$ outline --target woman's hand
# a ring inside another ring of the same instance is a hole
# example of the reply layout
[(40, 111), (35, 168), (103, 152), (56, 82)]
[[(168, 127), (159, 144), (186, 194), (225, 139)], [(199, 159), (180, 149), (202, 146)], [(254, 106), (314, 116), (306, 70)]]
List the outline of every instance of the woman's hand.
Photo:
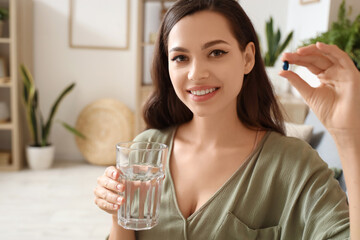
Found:
[(334, 45), (330, 45), (319, 43), (298, 49), (295, 53), (287, 53), (283, 54), (282, 60), (287, 61), (291, 64), (301, 65), (307, 68), (319, 78), (321, 84), (318, 88), (313, 88), (309, 85), (295, 73), (290, 71), (281, 71), (280, 76), (287, 78), (290, 82), (299, 92), (320, 120), (333, 136), (355, 133), (360, 131), (360, 73), (355, 66), (353, 62), (347, 54)]
[(124, 203), (124, 200), (122, 196), (119, 196), (119, 192), (124, 192), (124, 185), (118, 182), (119, 174), (119, 170), (112, 166), (105, 169), (104, 174), (97, 179), (97, 184), (98, 184), (94, 190), (95, 199), (95, 203), (98, 207), (107, 212), (113, 215), (116, 215), (120, 205)]

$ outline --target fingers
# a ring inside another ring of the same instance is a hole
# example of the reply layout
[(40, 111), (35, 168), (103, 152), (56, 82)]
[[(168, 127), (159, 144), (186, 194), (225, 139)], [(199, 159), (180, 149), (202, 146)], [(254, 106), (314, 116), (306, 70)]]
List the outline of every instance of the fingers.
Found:
[(334, 63), (338, 62), (339, 63), (344, 67), (352, 66), (354, 65), (351, 59), (347, 53), (341, 50), (338, 46), (334, 45), (330, 45), (319, 42), (317, 44), (316, 42), (316, 47), (326, 56), (329, 58), (331, 58)]
[(295, 73), (291, 71), (282, 71), (278, 74), (281, 76), (288, 79), (291, 84), (296, 88), (305, 100), (306, 101), (308, 101), (313, 93), (314, 89), (309, 85), (301, 78)]
[(337, 64), (342, 66), (343, 67), (347, 67), (352, 66), (354, 65), (351, 59), (346, 52), (342, 51), (338, 46), (334, 45), (330, 45), (320, 42), (316, 42), (318, 43), (314, 44), (304, 47), (298, 49), (296, 52), (302, 56), (309, 55), (321, 55), (329, 60), (334, 64)]
[(98, 177), (97, 182), (97, 186), (94, 190), (95, 200), (95, 204), (100, 208), (108, 212), (113, 214), (115, 212), (110, 212), (119, 209), (119, 206), (125, 202), (123, 196), (120, 196), (119, 193), (124, 191), (125, 187), (120, 183), (118, 182), (119, 172), (116, 168), (112, 166), (113, 167), (108, 167), (105, 171), (104, 175)]
[(102, 187), (99, 187), (99, 186), (95, 188), (94, 193), (96, 199), (100, 199), (104, 200), (108, 203), (122, 205), (124, 201), (124, 198), (118, 194), (108, 190)]
[(105, 173), (106, 176), (115, 180), (117, 180), (119, 176), (119, 170), (113, 166), (109, 166), (111, 167), (106, 168)]
[(103, 199), (99, 198), (95, 198), (95, 203), (99, 208), (108, 212), (112, 214), (116, 214), (116, 212), (119, 208), (119, 206), (118, 204), (114, 204), (110, 203)]
[(103, 175), (103, 176), (98, 177), (97, 181), (98, 185), (99, 185), (109, 190), (116, 192), (122, 192), (124, 191), (124, 187), (123, 184), (122, 184), (117, 181), (111, 179), (106, 176)]
[(311, 56), (312, 55), (316, 55), (321, 56), (327, 59), (333, 63), (334, 64), (338, 64), (338, 60), (337, 58), (322, 51), (318, 48), (316, 44), (311, 44), (311, 45), (297, 49), (296, 53), (302, 56), (306, 56), (307, 55)]
[(326, 57), (318, 51), (314, 51), (316, 52), (312, 52), (312, 54), (308, 55), (303, 55), (297, 52), (295, 53), (284, 53), (282, 57), (282, 61), (287, 61), (291, 64), (294, 64), (306, 67), (307, 68), (313, 73), (317, 75), (321, 73), (333, 65), (333, 62), (332, 62)]

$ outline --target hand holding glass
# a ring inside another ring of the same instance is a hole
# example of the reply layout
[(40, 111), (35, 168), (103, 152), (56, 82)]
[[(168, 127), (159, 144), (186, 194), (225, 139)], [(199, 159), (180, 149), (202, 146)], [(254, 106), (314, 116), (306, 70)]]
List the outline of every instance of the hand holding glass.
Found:
[(164, 164), (167, 156), (168, 148), (165, 144), (153, 142), (128, 142), (124, 143), (120, 143), (116, 145), (116, 166), (120, 171), (119, 182), (125, 186), (125, 191), (118, 193), (125, 199), (125, 203), (121, 205), (118, 211), (118, 224), (124, 228), (135, 230), (144, 230), (149, 229), (157, 225), (159, 218), (160, 201), (162, 184), (164, 177)]

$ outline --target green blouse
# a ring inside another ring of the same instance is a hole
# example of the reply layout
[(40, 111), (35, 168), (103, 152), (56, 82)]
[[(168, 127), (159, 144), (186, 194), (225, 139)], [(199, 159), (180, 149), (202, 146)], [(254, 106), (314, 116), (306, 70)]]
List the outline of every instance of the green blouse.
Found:
[(349, 239), (349, 213), (346, 195), (340, 187), (333, 173), (315, 151), (307, 143), (295, 138), (286, 137), (274, 132), (268, 132), (245, 162), (211, 198), (199, 209), (186, 219), (182, 215), (178, 207), (174, 185), (169, 167), (174, 135), (176, 128), (170, 128), (162, 131), (151, 129), (144, 132), (137, 136), (135, 140), (145, 140), (161, 142), (169, 145), (169, 155), (166, 165), (166, 172), (161, 199), (160, 216), (159, 224), (151, 230), (136, 231), (136, 239), (156, 240), (163, 239), (180, 240), (187, 239), (201, 240), (262, 239), (267, 240), (284, 239), (288, 240)]

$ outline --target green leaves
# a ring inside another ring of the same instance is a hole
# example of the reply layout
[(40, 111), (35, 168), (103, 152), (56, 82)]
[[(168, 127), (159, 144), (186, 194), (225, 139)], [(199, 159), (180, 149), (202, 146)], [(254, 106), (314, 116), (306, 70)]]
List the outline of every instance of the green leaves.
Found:
[(68, 123), (62, 122), (61, 123), (63, 126), (64, 127), (69, 131), (73, 133), (75, 135), (83, 139), (86, 139), (86, 136), (81, 133), (81, 132), (67, 124)]
[[(28, 126), (30, 130), (35, 146), (45, 146), (49, 145), (48, 139), (51, 131), (52, 123), (61, 102), (67, 94), (68, 95), (72, 91), (75, 86), (75, 83), (73, 83), (68, 86), (63, 90), (54, 103), (49, 114), (47, 121), (44, 120), (40, 111), (38, 108), (38, 92), (36, 89), (33, 78), (30, 72), (24, 65), (20, 65), (20, 71), (22, 76), (23, 86), (23, 98), (26, 109), (26, 114)], [(74, 128), (67, 124), (63, 122), (62, 123), (63, 126), (72, 133), (82, 138), (85, 138), (85, 136)]]
[(4, 8), (0, 8), (0, 21), (4, 21), (4, 20), (8, 19), (9, 15), (9, 13), (8, 9)]
[(280, 44), (281, 38), (281, 33), (279, 28), (276, 33), (274, 33), (273, 24), (273, 19), (271, 16), (270, 19), (266, 24), (265, 31), (266, 29), (266, 37), (268, 49), (264, 56), (264, 60), (265, 66), (274, 66), (275, 63), (279, 56), (284, 50), (287, 47), (291, 40), (293, 35), (293, 31), (288, 34), (284, 42)]
[(33, 79), (30, 73), (26, 67), (22, 65), (21, 64), (20, 69), (22, 75), (23, 83), (23, 99), (25, 103), (26, 107), (26, 113), (28, 126), (30, 130), (35, 145), (39, 145), (37, 119), (36, 112), (37, 114), (37, 93), (35, 88)]
[(53, 119), (57, 111), (59, 105), (63, 98), (74, 88), (75, 84), (76, 83), (73, 83), (66, 87), (56, 100), (52, 107), (47, 121), (45, 126), (43, 130), (44, 134), (43, 135), (43, 141), (46, 142), (47, 142), (49, 135)]
[(347, 17), (350, 15), (351, 9), (350, 7), (348, 12), (346, 11), (345, 0), (343, 0), (339, 8), (337, 21), (332, 23), (331, 28), (326, 32), (319, 35), (314, 38), (310, 39), (303, 44), (306, 45), (314, 44), (317, 42), (323, 42), (327, 44), (332, 44), (337, 45), (341, 49), (349, 54), (349, 55), (353, 60), (359, 70), (360, 70), (360, 13), (352, 23)]

